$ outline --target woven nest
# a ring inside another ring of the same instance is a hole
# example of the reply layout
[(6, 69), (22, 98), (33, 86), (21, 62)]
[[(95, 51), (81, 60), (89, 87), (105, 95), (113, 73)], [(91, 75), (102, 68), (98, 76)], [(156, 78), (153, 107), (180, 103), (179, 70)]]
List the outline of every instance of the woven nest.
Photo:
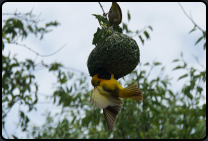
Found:
[(109, 71), (114, 74), (114, 79), (118, 79), (132, 72), (138, 64), (140, 61), (140, 53), (139, 48), (135, 40), (128, 36), (124, 34), (118, 32), (114, 32), (109, 36), (108, 36), (100, 42), (97, 45), (91, 52), (88, 58), (87, 64), (90, 75), (91, 76), (93, 76), (98, 73), (100, 69), (105, 69)]

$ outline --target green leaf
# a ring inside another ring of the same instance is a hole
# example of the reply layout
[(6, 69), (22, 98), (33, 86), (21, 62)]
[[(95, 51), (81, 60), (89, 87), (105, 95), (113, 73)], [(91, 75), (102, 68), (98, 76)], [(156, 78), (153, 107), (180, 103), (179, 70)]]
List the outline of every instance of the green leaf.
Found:
[(201, 93), (203, 90), (203, 88), (199, 86), (197, 86), (197, 90), (201, 95)]
[(28, 117), (26, 115), (26, 122), (25, 120), (26, 124), (30, 121)]
[(109, 25), (110, 27), (109, 22), (106, 17), (104, 17), (100, 15), (93, 14), (91, 15), (95, 16), (96, 20), (97, 18), (100, 25), (100, 22), (106, 23), (109, 28)]
[(183, 57), (183, 52), (181, 52), (181, 57)]
[(150, 37), (147, 31), (146, 31), (143, 32), (148, 40)]
[(140, 41), (141, 39), (142, 44), (144, 44), (144, 41), (142, 37), (140, 36), (142, 35), (139, 35)]
[(160, 82), (164, 85), (165, 89), (167, 86), (167, 82), (163, 81)]
[(144, 66), (148, 66), (149, 64), (150, 63), (145, 63)]
[(56, 21), (53, 22), (48, 23), (47, 22), (46, 27), (52, 26), (56, 26), (61, 24)]
[(162, 72), (165, 68), (165, 66), (161, 68), (161, 70)]
[(153, 31), (153, 28), (150, 26), (147, 27), (152, 31)]
[(62, 84), (63, 84), (67, 82), (67, 78), (64, 74), (64, 78), (60, 80), (62, 81), (60, 81), (61, 83)]
[(187, 98), (188, 96), (192, 101), (193, 97), (192, 95), (189, 91), (188, 93), (184, 93), (186, 96), (187, 94)]
[(124, 31), (125, 29), (128, 34), (129, 31), (127, 25), (124, 23), (123, 22), (122, 28)]
[(156, 135), (152, 138), (155, 139), (162, 139), (158, 136), (160, 135)]
[(184, 68), (186, 67), (186, 63), (184, 66), (178, 66), (173, 69), (174, 70)]
[(40, 38), (41, 41), (43, 38), (43, 33)]
[(94, 45), (95, 45), (101, 41), (102, 39), (102, 31), (98, 26), (97, 31), (94, 35), (94, 37), (92, 43)]
[(191, 87), (189, 86), (185, 86), (182, 90), (183, 93), (189, 93), (191, 89)]
[(49, 71), (52, 71), (59, 70), (59, 68), (63, 67), (63, 65), (58, 63), (52, 63), (50, 68)]
[(179, 80), (188, 76), (188, 74), (186, 74), (182, 76), (177, 79)]
[(128, 17), (128, 21), (130, 21), (131, 17), (129, 11), (129, 9), (127, 13)]
[(203, 36), (202, 36), (196, 41), (195, 45), (200, 42), (203, 38)]
[(14, 139), (18, 139), (19, 138), (14, 135), (12, 135)]
[(26, 131), (26, 127), (22, 129), (22, 131)]
[(123, 31), (121, 27), (117, 25), (113, 26), (116, 28), (113, 30), (120, 32), (118, 33), (122, 33), (122, 31)]
[(7, 42), (10, 43), (11, 43), (10, 38), (6, 38)]
[(189, 32), (189, 34), (194, 31), (196, 30), (196, 24), (193, 29)]
[(204, 44), (204, 51), (206, 48), (206, 41)]
[(25, 117), (24, 112), (20, 111), (20, 115), (22, 119), (23, 118)]
[(203, 38), (206, 39), (206, 31), (202, 31), (203, 33)]
[(161, 63), (159, 62), (154, 62), (154, 65), (157, 66), (157, 65), (161, 65)]
[(31, 26), (29, 24), (28, 29), (31, 31), (29, 32), (33, 32), (33, 30)]
[(5, 45), (4, 47), (4, 43), (2, 39), (2, 50), (3, 52)]
[(140, 135), (143, 140), (144, 136), (142, 132), (139, 132)]
[(204, 112), (204, 116), (206, 116), (206, 104), (203, 104), (202, 109), (203, 114)]
[(76, 121), (76, 116), (74, 116), (73, 121), (72, 119), (71, 124), (74, 124), (75, 119)]
[(179, 60), (180, 59), (177, 59), (173, 60), (173, 62), (178, 62)]

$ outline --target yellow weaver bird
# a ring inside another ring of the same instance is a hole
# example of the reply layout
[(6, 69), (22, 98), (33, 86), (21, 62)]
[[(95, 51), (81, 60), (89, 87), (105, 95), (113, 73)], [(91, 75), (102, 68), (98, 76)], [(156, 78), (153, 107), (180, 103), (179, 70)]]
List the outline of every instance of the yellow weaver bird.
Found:
[(117, 116), (122, 107), (122, 102), (120, 98), (118, 97), (125, 98), (130, 98), (135, 100), (139, 102), (143, 99), (142, 91), (133, 83), (131, 83), (128, 87), (124, 88), (114, 79), (114, 74), (111, 74), (111, 78), (109, 80), (101, 78), (104, 76), (106, 77), (106, 74), (97, 74), (95, 75), (94, 75), (91, 81), (91, 82), (94, 87), (93, 91), (91, 93), (91, 97), (90, 101), (94, 106), (98, 108), (103, 109), (103, 111), (108, 127), (109, 130), (112, 130), (116, 121)]
[(121, 23), (122, 19), (122, 12), (120, 7), (116, 2), (112, 2), (112, 5), (108, 13), (106, 14), (108, 14), (109, 22), (110, 26), (115, 25), (119, 25)]

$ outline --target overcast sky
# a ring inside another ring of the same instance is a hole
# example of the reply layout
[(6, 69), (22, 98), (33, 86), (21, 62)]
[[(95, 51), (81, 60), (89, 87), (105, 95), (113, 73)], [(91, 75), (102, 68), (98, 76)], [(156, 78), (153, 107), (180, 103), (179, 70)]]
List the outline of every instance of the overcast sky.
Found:
[[(127, 16), (127, 10), (129, 10), (131, 15), (131, 20), (128, 25), (129, 29), (134, 31), (143, 29), (146, 26), (152, 26), (153, 31), (147, 30), (150, 36), (150, 40), (145, 39), (145, 43), (143, 46), (138, 37), (133, 38), (138, 42), (140, 50), (140, 63), (152, 62), (154, 60), (162, 62), (162, 66), (166, 66), (166, 74), (173, 78), (172, 85), (175, 91), (179, 91), (187, 80), (177, 81), (178, 77), (185, 73), (185, 71), (171, 71), (177, 65), (171, 62), (175, 59), (180, 58), (181, 51), (183, 52), (184, 58), (188, 63), (189, 66), (193, 66), (199, 70), (203, 70), (195, 60), (192, 55), (198, 56), (199, 62), (206, 67), (206, 53), (203, 49), (203, 41), (195, 46), (194, 45), (196, 41), (202, 34), (200, 31), (196, 31), (188, 35), (189, 31), (195, 26), (193, 24), (183, 12), (178, 3), (174, 2), (138, 2), (136, 3), (118, 2), (122, 10), (123, 18), (121, 22), (128, 23)], [(33, 35), (28, 36), (27, 40), (22, 43), (41, 54), (46, 55), (54, 52), (67, 43), (67, 45), (59, 52), (53, 56), (44, 58), (38, 57), (36, 61), (37, 63), (44, 59), (44, 62), (49, 64), (55, 62), (63, 63), (64, 66), (73, 68), (89, 74), (86, 63), (89, 55), (94, 46), (92, 43), (93, 35), (99, 25), (98, 21), (90, 14), (103, 14), (102, 10), (97, 2), (79, 3), (41, 3), (31, 2), (29, 3), (21, 2), (16, 3), (12, 2), (3, 3), (2, 9), (2, 13), (14, 13), (17, 8), (17, 12), (26, 13), (30, 11), (34, 6), (33, 14), (38, 15), (42, 12), (40, 18), (45, 20), (39, 24), (43, 25), (48, 22), (57, 20), (60, 24), (60, 26), (53, 28), (53, 31), (45, 35), (41, 41)], [(189, 16), (191, 14), (194, 21), (204, 30), (206, 30), (206, 7), (204, 3), (200, 2), (186, 2), (181, 4)], [(39, 92), (45, 94), (52, 95), (53, 89), (52, 84), (55, 83), (55, 77), (47, 71), (42, 70), (36, 72), (36, 80), (39, 86)], [(37, 125), (41, 125), (45, 122), (45, 118), (41, 114), (45, 112), (46, 108), (55, 112), (61, 111), (58, 107), (56, 110), (52, 104), (37, 104), (38, 112), (35, 111), (28, 113), (32, 123)], [(11, 45), (6, 45), (4, 52), (3, 52), (6, 56), (10, 50), (12, 56), (15, 52), (18, 54), (17, 58), (21, 61), (25, 61), (25, 58), (35, 59), (37, 55), (23, 47)], [(26, 136), (18, 131), (15, 124), (18, 122), (18, 103), (9, 113), (7, 119), (6, 127), (8, 134), (17, 133), (19, 137), (24, 137)], [(111, 2), (101, 2), (106, 13), (111, 6)], [(153, 76), (158, 74), (160, 66), (152, 72)], [(39, 102), (50, 101), (44, 99), (44, 97), (39, 96)], [(2, 19), (6, 19), (10, 16), (3, 16)], [(27, 108), (22, 107), (25, 112)], [(88, 78), (89, 84), (91, 78)], [(21, 44), (21, 40), (17, 41)], [(75, 72), (77, 76), (80, 74)]]

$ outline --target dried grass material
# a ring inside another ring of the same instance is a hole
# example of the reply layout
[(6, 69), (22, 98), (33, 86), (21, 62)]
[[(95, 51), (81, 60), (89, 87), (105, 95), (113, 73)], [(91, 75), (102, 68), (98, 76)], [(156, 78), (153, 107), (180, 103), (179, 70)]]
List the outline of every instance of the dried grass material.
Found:
[(118, 32), (114, 32), (109, 36), (108, 36), (99, 43), (98, 44), (91, 52), (88, 58), (87, 64), (90, 75), (90, 76), (94, 76), (98, 71), (99, 69), (103, 69), (103, 68), (109, 71), (114, 74), (115, 79), (118, 79), (132, 72), (138, 64), (140, 61), (140, 53), (139, 48), (135, 40), (132, 38), (124, 34)]

